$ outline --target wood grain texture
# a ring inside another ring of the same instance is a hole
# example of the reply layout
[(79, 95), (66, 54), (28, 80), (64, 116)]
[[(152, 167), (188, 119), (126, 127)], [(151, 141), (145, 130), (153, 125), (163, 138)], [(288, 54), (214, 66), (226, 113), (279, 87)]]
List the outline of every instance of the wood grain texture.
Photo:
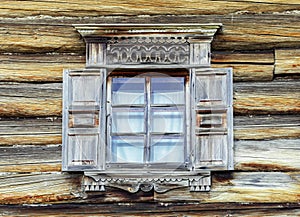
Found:
[(229, 52), (223, 51), (213, 51), (212, 53), (212, 57), (211, 61), (212, 63), (231, 64), (266, 64), (273, 65), (275, 61), (274, 58), (274, 53), (271, 51), (267, 51), (261, 52), (263, 51), (245, 52), (237, 52), (233, 51)]
[(62, 133), (62, 127), (61, 119), (51, 118), (45, 118), (41, 119), (28, 119), (0, 120), (0, 145), (42, 145), (57, 144), (61, 144), (62, 140), (61, 131)]
[(248, 114), (294, 114), (299, 113), (300, 109), (300, 101), (299, 94), (300, 88), (299, 81), (290, 81), (288, 82), (271, 82), (265, 83), (261, 82), (249, 83), (236, 83), (234, 86), (234, 110), (235, 114), (239, 114), (243, 115)]
[(73, 68), (74, 69), (81, 68), (85, 68), (85, 56), (76, 55), (76, 56), (68, 54), (69, 55), (41, 55), (35, 54), (33, 55), (0, 55), (0, 81), (13, 82), (62, 82), (62, 77), (63, 69)]
[(167, 15), (161, 16), (129, 16), (101, 17), (93, 18), (90, 13), (86, 18), (74, 18), (74, 16), (62, 18), (39, 16), (30, 18), (8, 19), (4, 19), (0, 21), (0, 53), (39, 53), (68, 52), (82, 54), (85, 52), (85, 44), (71, 24), (82, 23), (117, 23), (121, 22), (134, 23), (223, 23), (223, 29), (216, 36), (212, 44), (213, 50), (234, 51), (234, 50), (247, 51), (268, 50), (276, 48), (288, 48), (300, 46), (300, 35), (298, 30), (300, 27), (299, 14), (270, 14), (253, 14), (208, 15), (186, 16), (188, 15), (176, 16)]
[(84, 194), (80, 186), (80, 175), (62, 174), (57, 173), (53, 174), (24, 174), (0, 175), (1, 182), (0, 191), (0, 204), (18, 204), (47, 203), (86, 202), (100, 203), (125, 202), (140, 201), (157, 202), (181, 202), (185, 201), (201, 203), (226, 203), (230, 202), (241, 203), (299, 203), (299, 199), (300, 177), (299, 173), (267, 172), (240, 172), (238, 173), (221, 173), (213, 175), (212, 191), (205, 193), (199, 193), (195, 192), (191, 193), (185, 188), (174, 190), (163, 194), (151, 193), (150, 195), (136, 194), (127, 193), (119, 190), (109, 189), (105, 192), (100, 192), (88, 194)]
[(300, 115), (262, 115), (260, 116), (234, 116), (234, 138), (237, 140), (262, 140), (279, 139), (286, 138), (284, 139), (300, 138)]
[(275, 75), (294, 74), (300, 74), (300, 49), (276, 49), (275, 52)]
[(300, 6), (296, 0), (289, 1), (289, 2), (281, 0), (264, 0), (255, 2), (250, 0), (244, 1), (234, 1), (222, 0), (218, 1), (204, 0), (197, 1), (183, 0), (175, 1), (167, 0), (163, 2), (158, 1), (148, 2), (150, 1), (140, 0), (136, 1), (130, 0), (125, 1), (117, 0), (106, 2), (99, 2), (95, 0), (89, 0), (81, 1), (77, 0), (71, 1), (70, 0), (66, 1), (59, 0), (55, 1), (43, 1), (39, 0), (23, 1), (3, 1), (0, 10), (0, 16), (5, 17), (21, 17), (41, 15), (56, 16), (73, 16), (82, 17), (86, 16), (125, 15), (143, 15), (166, 14), (178, 15), (183, 14), (217, 14), (262, 13), (281, 12), (299, 10)]
[[(300, 113), (300, 101), (299, 94), (300, 88), (299, 81), (295, 80), (295, 81), (260, 82), (234, 83), (234, 110), (235, 114), (295, 114)], [(62, 104), (62, 83), (37, 84), (15, 83), (0, 83), (0, 116), (7, 117), (22, 117), (57, 116), (61, 116)]]
[(235, 170), (250, 171), (299, 171), (300, 167), (299, 153), (300, 149), (299, 145), (300, 143), (300, 139), (294, 140), (283, 140), (249, 141), (236, 141), (234, 145), (234, 152)]
[[(0, 145), (42, 145), (61, 144), (62, 138), (61, 136), (62, 128), (61, 118), (28, 118), (26, 119), (6, 119), (0, 120)], [(296, 139), (300, 137), (300, 115), (277, 115), (267, 116), (261, 115), (263, 116), (234, 116), (234, 138), (237, 140), (259, 140), (268, 139), (266, 140), (275, 139)]]
[(70, 201), (78, 197), (78, 192), (80, 192), (80, 175), (64, 174), (58, 174), (13, 174), (9, 175), (5, 174), (0, 175), (1, 184), (0, 191), (0, 204), (12, 204), (35, 203), (47, 203), (65, 201)]
[(13, 83), (0, 83), (0, 116), (20, 117), (21, 116), (60, 116), (62, 107), (62, 84), (60, 83), (45, 84)]
[(226, 68), (228, 67), (233, 68), (233, 80), (237, 82), (238, 81), (271, 81), (273, 80), (273, 76), (274, 66), (272, 65), (266, 65), (246, 64), (212, 64), (213, 69), (214, 68)]
[(213, 177), (212, 188), (211, 192), (203, 194), (191, 193), (187, 193), (185, 189), (180, 189), (168, 192), (164, 194), (155, 194), (154, 199), (157, 201), (166, 202), (175, 200), (180, 201), (199, 201), (208, 203), (220, 201), (225, 202), (258, 202), (262, 203), (275, 202), (292, 202), (299, 203), (299, 173), (263, 172), (256, 172), (245, 173), (239, 172), (241, 173), (231, 173), (217, 174)]
[[(300, 171), (300, 158), (298, 157), (300, 149), (299, 145), (300, 143), (300, 138), (296, 139), (282, 139), (274, 140), (242, 141), (235, 141), (234, 146), (234, 165), (235, 170), (244, 171)], [(0, 146), (0, 172), (57, 172), (61, 171), (61, 145), (23, 146), (16, 145), (14, 146)]]
[(295, 203), (247, 203), (211, 203), (207, 204), (197, 203), (191, 203), (179, 204), (175, 202), (173, 203), (152, 203), (141, 202), (137, 203), (100, 204), (91, 203), (77, 204), (53, 204), (46, 206), (39, 206), (27, 204), (28, 205), (0, 205), (0, 213), (3, 213), (8, 216), (17, 216), (21, 215), (30, 216), (80, 216), (84, 215), (101, 216), (149, 216), (147, 215), (164, 217), (177, 216), (187, 216), (198, 217), (200, 212), (202, 216), (248, 216), (255, 216), (280, 217), (284, 216), (288, 217), (292, 217), (300, 215), (300, 211), (299, 204)]
[[(5, 82), (62, 82), (62, 70), (68, 68), (77, 69), (85, 67), (85, 57), (80, 55), (60, 54), (54, 55), (0, 55), (0, 81)], [(274, 58), (271, 53), (264, 54), (262, 53), (257, 54), (253, 53), (251, 54), (229, 53), (217, 52), (217, 55), (213, 54), (212, 63), (213, 61), (212, 67), (220, 68), (221, 67), (233, 67), (234, 77), (234, 81), (270, 81), (273, 79), (273, 75), (274, 65), (273, 67)], [(284, 63), (290, 61), (286, 59), (281, 62)]]

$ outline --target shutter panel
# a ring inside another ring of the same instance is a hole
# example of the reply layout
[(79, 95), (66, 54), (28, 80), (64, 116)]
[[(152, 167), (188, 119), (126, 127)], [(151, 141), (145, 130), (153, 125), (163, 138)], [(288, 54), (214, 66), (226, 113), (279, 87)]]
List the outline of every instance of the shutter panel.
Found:
[(98, 124), (102, 122), (101, 117), (102, 110), (101, 106), (102, 98), (101, 100), (102, 92), (102, 80), (103, 74), (100, 69), (98, 70), (65, 70), (64, 73), (63, 104), (63, 162), (62, 169), (65, 171), (77, 171), (100, 170), (103, 168), (104, 162), (104, 154), (100, 153), (102, 149), (101, 144), (101, 139), (104, 138), (101, 134), (101, 126)]
[(193, 149), (195, 169), (201, 169), (222, 170), (233, 169), (233, 120), (232, 99), (233, 95), (232, 90), (232, 73), (231, 69), (198, 69), (195, 71), (194, 86), (193, 84), (194, 96), (193, 115), (194, 139), (193, 137), (194, 144)]

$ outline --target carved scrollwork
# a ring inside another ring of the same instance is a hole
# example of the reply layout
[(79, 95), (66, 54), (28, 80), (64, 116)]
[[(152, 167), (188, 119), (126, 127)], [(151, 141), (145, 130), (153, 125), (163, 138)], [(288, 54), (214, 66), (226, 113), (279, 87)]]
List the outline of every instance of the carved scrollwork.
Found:
[(110, 41), (107, 46), (107, 64), (118, 64), (151, 63), (163, 63), (165, 64), (170, 63), (183, 64), (187, 64), (189, 60), (189, 45), (185, 39), (171, 38), (156, 38), (145, 37), (141, 38), (135, 38), (115, 39)]
[(83, 179), (83, 189), (88, 192), (91, 191), (105, 191), (105, 187), (111, 187), (121, 189), (127, 191), (131, 193), (135, 193), (140, 190), (144, 192), (148, 192), (153, 190), (158, 193), (164, 193), (171, 190), (178, 188), (188, 187), (191, 192), (198, 191), (210, 191), (211, 180), (210, 173), (206, 174), (200, 174), (196, 176), (180, 176), (174, 177), (148, 178), (139, 178), (135, 177), (127, 178), (122, 177), (117, 178), (113, 178), (105, 176), (97, 175), (85, 175)]

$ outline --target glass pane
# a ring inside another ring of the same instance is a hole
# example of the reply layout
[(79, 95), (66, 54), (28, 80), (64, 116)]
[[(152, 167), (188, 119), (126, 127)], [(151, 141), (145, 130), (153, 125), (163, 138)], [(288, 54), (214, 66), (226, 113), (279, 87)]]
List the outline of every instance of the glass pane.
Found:
[(125, 105), (123, 104), (130, 105), (135, 105), (144, 104), (145, 102), (145, 78), (113, 78), (112, 81), (112, 105)]
[(119, 110), (113, 109), (112, 116), (112, 132), (115, 133), (144, 133), (145, 131), (145, 122), (144, 111), (142, 110), (132, 110), (130, 109), (121, 111)]
[(183, 138), (166, 138), (162, 137), (164, 138), (152, 139), (151, 143), (150, 158), (151, 163), (152, 162), (184, 162), (184, 145)]
[(128, 137), (112, 137), (112, 162), (123, 163), (133, 162), (137, 163), (141, 163), (143, 162), (144, 150), (144, 137), (136, 137), (132, 138)]
[(184, 129), (183, 130), (184, 122), (184, 113), (183, 111), (166, 109), (152, 109), (151, 116), (151, 132), (154, 133), (154, 132), (159, 133), (183, 133)]
[(99, 139), (98, 135), (76, 135), (72, 136), (69, 136), (69, 145), (70, 149), (68, 151), (68, 164), (72, 166), (81, 165), (97, 165), (97, 157), (98, 153), (97, 152), (97, 148), (98, 140)]
[(184, 78), (182, 77), (160, 77), (158, 78), (151, 78), (151, 103), (154, 104), (184, 104)]

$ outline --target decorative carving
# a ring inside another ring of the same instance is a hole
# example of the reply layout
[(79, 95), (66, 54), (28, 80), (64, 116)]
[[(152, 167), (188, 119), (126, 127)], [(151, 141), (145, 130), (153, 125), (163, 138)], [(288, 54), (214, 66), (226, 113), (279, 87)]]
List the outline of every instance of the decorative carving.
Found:
[(113, 38), (108, 41), (107, 48), (107, 64), (115, 64), (150, 63), (165, 63), (188, 64), (189, 60), (189, 44), (185, 38), (180, 37), (176, 38), (164, 37), (131, 37), (129, 38)]
[(83, 181), (82, 185), (85, 191), (105, 191), (105, 187), (111, 187), (121, 189), (132, 193), (136, 193), (140, 190), (146, 192), (153, 190), (158, 193), (163, 193), (177, 188), (188, 187), (191, 192), (202, 192), (210, 190), (211, 182), (211, 177), (209, 172), (204, 174), (199, 174), (196, 176), (173, 176), (157, 178), (150, 177), (146, 178), (136, 177), (111, 177), (104, 175), (85, 175)]

